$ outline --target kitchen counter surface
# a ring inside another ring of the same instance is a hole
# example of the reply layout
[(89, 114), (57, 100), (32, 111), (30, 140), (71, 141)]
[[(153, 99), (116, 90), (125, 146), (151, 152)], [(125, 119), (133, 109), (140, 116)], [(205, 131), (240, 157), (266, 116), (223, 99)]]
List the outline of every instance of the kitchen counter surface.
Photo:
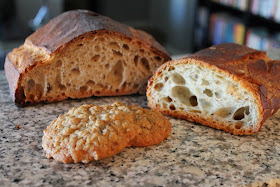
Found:
[(60, 102), (23, 108), (19, 108), (15, 106), (9, 96), (8, 86), (5, 76), (4, 71), (0, 71), (0, 186), (85, 186), (89, 185), (104, 186), (241, 186), (250, 184), (258, 181), (262, 182), (272, 179), (280, 178), (280, 112), (268, 119), (258, 133), (248, 136), (236, 136), (204, 126), (183, 120), (169, 118), (172, 125), (172, 132), (169, 138), (157, 146), (128, 148), (120, 153), (110, 158), (85, 164), (67, 164), (59, 163), (52, 159), (47, 159), (41, 145), (43, 131), (58, 115), (63, 114), (73, 107), (85, 104), (111, 104), (116, 101), (120, 101), (126, 104), (134, 104), (147, 107), (146, 96), (99, 97), (80, 100), (68, 100)]

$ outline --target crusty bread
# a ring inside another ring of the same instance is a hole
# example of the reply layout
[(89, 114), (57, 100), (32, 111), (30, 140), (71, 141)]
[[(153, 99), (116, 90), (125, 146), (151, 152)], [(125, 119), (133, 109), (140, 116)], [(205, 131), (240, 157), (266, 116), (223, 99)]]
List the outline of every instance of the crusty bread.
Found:
[(5, 65), (5, 72), (9, 83), (11, 96), (17, 105), (26, 105), (41, 102), (51, 102), (63, 100), (67, 98), (82, 98), (89, 97), (93, 95), (98, 96), (121, 95), (137, 93), (144, 93), (148, 79), (152, 76), (152, 72), (162, 64), (171, 59), (163, 47), (155, 41), (153, 37), (143, 31), (137, 30), (90, 11), (82, 10), (75, 10), (64, 13), (50, 21), (50, 22), (27, 38), (24, 44), (7, 55)]
[(147, 91), (148, 105), (152, 108), (168, 115), (193, 121), (237, 135), (250, 134), (258, 132), (265, 120), (279, 110), (280, 98), (280, 61), (273, 61), (267, 57), (265, 52), (255, 50), (247, 47), (234, 44), (221, 44), (200, 51), (194, 54), (178, 60), (168, 62), (163, 65), (157, 70), (149, 81)]
[(130, 106), (126, 106), (119, 102), (109, 105), (104, 105), (100, 106), (92, 105), (83, 105), (79, 107), (75, 107), (65, 114), (60, 116), (56, 119), (44, 130), (44, 134), (42, 140), (42, 145), (48, 158), (53, 158), (58, 161), (66, 163), (75, 162), (82, 162), (86, 163), (95, 160), (106, 158), (118, 153), (127, 147), (134, 146), (148, 146), (160, 143), (166, 138), (168, 137), (171, 131), (171, 125), (167, 118), (166, 118), (159, 112), (142, 108), (134, 105)]

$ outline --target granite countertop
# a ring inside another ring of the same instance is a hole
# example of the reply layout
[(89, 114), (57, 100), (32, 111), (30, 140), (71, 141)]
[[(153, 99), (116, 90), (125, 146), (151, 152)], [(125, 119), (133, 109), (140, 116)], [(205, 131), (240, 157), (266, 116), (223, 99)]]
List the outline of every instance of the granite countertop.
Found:
[(79, 106), (85, 103), (92, 104), (111, 104), (116, 101), (120, 101), (126, 104), (134, 104), (146, 107), (147, 101), (145, 96), (97, 97), (80, 100), (70, 100), (54, 103), (23, 108), (19, 108), (14, 105), (9, 96), (8, 86), (4, 72), (0, 70), (0, 179), (0, 186), (85, 186), (89, 185), (104, 186), (243, 186), (259, 181), (266, 181), (272, 179), (280, 178), (280, 112), (268, 119), (258, 133), (248, 136), (236, 136), (204, 126), (183, 120), (169, 118), (172, 125), (172, 132), (169, 138), (158, 145), (147, 147), (128, 148), (113, 157), (85, 164), (67, 164), (59, 163), (52, 159), (47, 159), (41, 145), (43, 130), (49, 125), (51, 121), (75, 106)]

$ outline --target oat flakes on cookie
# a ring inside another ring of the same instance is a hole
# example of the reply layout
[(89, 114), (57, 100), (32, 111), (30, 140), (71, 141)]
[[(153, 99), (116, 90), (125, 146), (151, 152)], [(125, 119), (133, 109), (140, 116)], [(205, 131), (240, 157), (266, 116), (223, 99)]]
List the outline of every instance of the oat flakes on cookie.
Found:
[(65, 114), (60, 116), (56, 119), (44, 130), (44, 134), (42, 140), (42, 145), (48, 158), (53, 158), (57, 161), (64, 162), (64, 163), (79, 162), (87, 163), (93, 160), (97, 160), (115, 155), (127, 147), (134, 146), (147, 146), (157, 144), (159, 143), (169, 136), (171, 129), (171, 125), (169, 121), (158, 112), (142, 108), (134, 105), (130, 106), (126, 106), (119, 102), (109, 105), (105, 105), (99, 106), (86, 104), (79, 107), (75, 107)]

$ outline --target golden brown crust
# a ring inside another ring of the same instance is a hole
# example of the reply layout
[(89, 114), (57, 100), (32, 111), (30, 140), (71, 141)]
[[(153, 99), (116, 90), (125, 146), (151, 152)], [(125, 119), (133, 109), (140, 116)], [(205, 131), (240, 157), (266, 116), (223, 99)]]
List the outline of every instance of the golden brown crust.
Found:
[[(86, 38), (90, 39), (96, 36), (106, 36), (108, 35), (118, 37), (124, 40), (146, 49), (155, 54), (166, 61), (170, 59), (165, 49), (150, 35), (144, 32), (145, 31), (136, 30), (130, 27), (117, 22), (107, 17), (85, 10), (75, 10), (66, 12), (55, 18), (43, 27), (28, 37), (23, 45), (9, 53), (6, 58), (5, 72), (11, 89), (10, 90), (11, 96), (18, 106), (24, 106), (37, 103), (36, 101), (30, 101), (26, 102), (21, 99), (25, 96), (23, 95), (20, 87), (22, 78), (23, 77), (34, 68), (50, 62), (62, 53), (66, 49), (72, 45)], [(127, 89), (123, 92), (115, 93), (109, 90), (102, 93), (99, 95), (117, 95), (132, 94), (138, 92), (136, 89), (131, 91)], [(42, 102), (50, 102), (59, 101), (67, 98), (68, 97), (58, 96), (60, 97), (39, 101)], [(18, 72), (18, 76), (9, 75), (11, 70), (14, 69)], [(88, 97), (86, 93), (73, 98), (81, 98)], [(12, 64), (14, 68), (10, 68)], [(99, 94), (91, 94), (90, 96)]]
[[(148, 105), (155, 110), (162, 112), (163, 114), (200, 123), (204, 125), (223, 130), (236, 135), (251, 134), (255, 132), (258, 132), (265, 120), (279, 110), (280, 104), (280, 87), (278, 83), (280, 79), (280, 74), (275, 72), (280, 72), (280, 61), (273, 61), (267, 57), (265, 52), (259, 51), (235, 44), (223, 44), (214, 46), (198, 52), (184, 58), (174, 61), (170, 61), (166, 63), (159, 68), (154, 73), (153, 77), (149, 80), (147, 90)], [(258, 116), (261, 116), (257, 129), (251, 130), (237, 129), (231, 124), (226, 125), (222, 122), (220, 123), (216, 120), (210, 117), (202, 117), (198, 115), (192, 114), (183, 111), (169, 110), (161, 108), (159, 104), (155, 102), (151, 95), (152, 89), (152, 85), (155, 79), (160, 76), (165, 69), (180, 64), (185, 64), (191, 62), (223, 74), (226, 77), (230, 77), (232, 80), (237, 81), (245, 88), (250, 91), (257, 102), (258, 108)]]
[(58, 161), (66, 163), (75, 162), (82, 162), (86, 163), (91, 161), (109, 157), (122, 151), (124, 148), (132, 146), (147, 146), (157, 144), (159, 143), (169, 136), (171, 129), (171, 125), (168, 120), (158, 112), (145, 109), (134, 105), (130, 106), (126, 106), (121, 103), (115, 103), (112, 105), (105, 105), (101, 106), (91, 105), (85, 105), (71, 109), (69, 112), (64, 115), (60, 116), (49, 125), (44, 131), (44, 135), (42, 139), (42, 145), (48, 158), (53, 158)]

